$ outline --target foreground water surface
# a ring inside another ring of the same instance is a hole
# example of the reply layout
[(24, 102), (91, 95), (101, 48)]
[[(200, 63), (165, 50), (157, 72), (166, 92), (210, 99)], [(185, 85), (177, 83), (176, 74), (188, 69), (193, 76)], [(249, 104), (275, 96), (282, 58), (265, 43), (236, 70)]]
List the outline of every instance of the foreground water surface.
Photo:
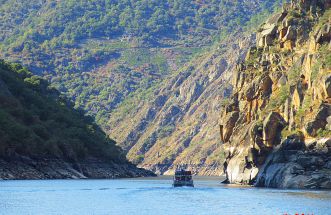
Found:
[(255, 214), (295, 215), (296, 213), (303, 214), (326, 215), (331, 214), (331, 191), (318, 191), (284, 190), (254, 188), (248, 187), (228, 186), (220, 184), (220, 178), (210, 177), (195, 178), (195, 188), (171, 188), (171, 178), (167, 177), (160, 178), (105, 180), (47, 180), (25, 181), (0, 181), (0, 214), (74, 214), (190, 214)]

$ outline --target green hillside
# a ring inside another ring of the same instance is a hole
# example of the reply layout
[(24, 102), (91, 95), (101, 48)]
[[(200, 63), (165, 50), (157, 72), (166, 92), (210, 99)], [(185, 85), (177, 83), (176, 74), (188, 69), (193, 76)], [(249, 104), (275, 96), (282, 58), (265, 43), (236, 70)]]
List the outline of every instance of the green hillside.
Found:
[(1, 56), (9, 61), (19, 61), (34, 71), (50, 80), (55, 87), (66, 94), (75, 104), (75, 106), (84, 109), (91, 115), (97, 115), (97, 122), (106, 127), (106, 120), (113, 109), (123, 102), (130, 94), (136, 91), (144, 91), (165, 79), (168, 75), (177, 70), (195, 55), (202, 52), (208, 47), (235, 29), (244, 28), (252, 16), (259, 12), (271, 10), (275, 1), (264, 1), (260, 0), (248, 1), (176, 1), (164, 0), (152, 1), (148, 0), (130, 1), (48, 1), (44, 0), (20, 1), (6, 0), (0, 7), (0, 24), (2, 31), (0, 32)]
[[(127, 152), (127, 159), (139, 163), (152, 164), (156, 162), (174, 163), (191, 162), (203, 163), (209, 160), (211, 164), (217, 159), (215, 144), (217, 140), (215, 131), (221, 96), (225, 91), (228, 95), (231, 90), (227, 81), (236, 63), (243, 55), (244, 50), (252, 41), (248, 35), (271, 13), (280, 6), (281, 0), (236, 0), (209, 1), (201, 0), (190, 1), (182, 0), (140, 0), (68, 1), (34, 0), (30, 1), (16, 0), (5, 0), (0, 5), (0, 56), (8, 61), (20, 63), (44, 78), (56, 89), (74, 104), (74, 108), (82, 110), (94, 118), (96, 123)], [(238, 44), (244, 36), (246, 39), (244, 43)]]
[(73, 110), (71, 104), (61, 97), (58, 91), (48, 86), (46, 81), (38, 77), (33, 75), (26, 69), (17, 64), (10, 64), (0, 60), (0, 157), (9, 159), (14, 154), (18, 154), (36, 158), (57, 158), (69, 161), (78, 161), (83, 160), (88, 157), (94, 156), (106, 161), (126, 162), (119, 148), (115, 146), (115, 142), (107, 138), (100, 128), (93, 123), (93, 118), (85, 117), (79, 111)]
[(207, 43), (215, 37), (219, 31), (246, 23), (254, 12), (270, 8), (275, 1), (263, 1), (259, 0), (249, 1), (240, 0), (232, 1), (208, 1), (198, 0), (194, 1), (182, 0), (160, 0), (156, 1), (142, 0), (135, 1), (131, 0), (115, 1), (107, 0), (99, 1), (95, 0), (87, 1), (51, 1), (43, 0), (21, 1), (6, 0), (1, 7), (1, 17), (4, 22), (1, 23), (3, 31), (1, 37), (4, 42), (14, 51), (23, 50), (30, 51), (37, 48), (48, 48), (71, 47), (76, 46), (78, 41), (86, 39), (107, 37), (112, 40), (123, 36), (135, 37), (144, 42), (145, 46), (152, 45), (169, 46), (179, 38), (181, 43), (187, 46), (192, 42), (199, 42), (199, 44), (194, 43), (195, 46)]

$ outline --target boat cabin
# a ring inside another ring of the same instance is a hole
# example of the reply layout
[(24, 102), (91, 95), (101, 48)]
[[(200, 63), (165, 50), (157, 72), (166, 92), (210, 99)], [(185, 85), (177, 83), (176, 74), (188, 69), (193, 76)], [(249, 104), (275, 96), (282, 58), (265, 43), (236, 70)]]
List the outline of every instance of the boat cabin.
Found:
[(173, 187), (180, 187), (185, 186), (194, 187), (192, 176), (192, 175), (191, 171), (187, 171), (182, 169), (177, 169), (175, 172), (175, 174), (173, 180)]

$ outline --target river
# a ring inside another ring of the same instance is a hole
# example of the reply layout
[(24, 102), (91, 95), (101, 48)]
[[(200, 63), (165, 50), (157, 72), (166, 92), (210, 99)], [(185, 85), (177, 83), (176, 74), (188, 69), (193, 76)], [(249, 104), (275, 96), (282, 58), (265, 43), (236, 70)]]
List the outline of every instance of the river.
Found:
[(269, 215), (282, 215), (286, 214), (291, 215), (300, 214), (331, 215), (331, 191), (283, 190), (233, 186), (221, 185), (219, 177), (201, 177), (195, 178), (195, 188), (171, 188), (171, 177), (159, 177), (157, 178), (133, 179), (105, 180), (56, 180), (0, 181), (0, 214), (11, 215), (29, 214), (33, 215), (62, 214), (97, 214), (165, 214), (214, 214), (225, 215), (229, 214), (252, 215), (260, 214)]

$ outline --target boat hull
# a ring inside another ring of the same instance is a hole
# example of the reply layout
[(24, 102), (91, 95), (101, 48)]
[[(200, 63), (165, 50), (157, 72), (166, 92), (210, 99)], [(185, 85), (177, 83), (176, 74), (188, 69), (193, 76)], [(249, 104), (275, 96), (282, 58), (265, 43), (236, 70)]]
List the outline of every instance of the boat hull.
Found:
[(173, 185), (173, 187), (194, 187), (194, 186), (193, 182), (174, 182)]

